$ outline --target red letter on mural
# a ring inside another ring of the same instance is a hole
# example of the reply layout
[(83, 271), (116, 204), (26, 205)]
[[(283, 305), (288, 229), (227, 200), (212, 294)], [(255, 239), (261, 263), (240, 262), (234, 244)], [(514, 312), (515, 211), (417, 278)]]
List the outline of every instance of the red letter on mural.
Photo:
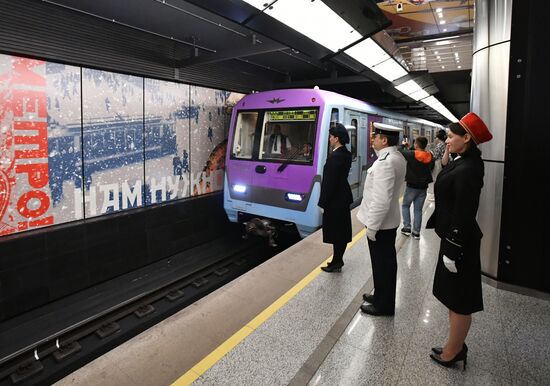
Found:
[(15, 116), (24, 117), (25, 114), (34, 113), (40, 118), (47, 118), (47, 111), (46, 96), (43, 91), (20, 90), (13, 90), (12, 104)]
[(46, 86), (46, 80), (44, 76), (37, 73), (33, 71), (34, 67), (42, 65), (44, 61), (28, 59), (26, 58), (14, 58), (12, 63), (13, 67), (13, 72), (12, 83), (17, 84), (32, 85), (44, 87)]
[(48, 156), (47, 151), (47, 122), (14, 122), (14, 126), (15, 130), (34, 130), (38, 132), (37, 135), (30, 136), (26, 135), (24, 136), (15, 134), (15, 145), (38, 145), (38, 149), (28, 150), (15, 150), (15, 158), (19, 159), (26, 158), (24, 159), (33, 158), (45, 158)]
[(29, 185), (35, 188), (41, 188), (45, 186), (48, 182), (48, 164), (44, 163), (37, 164), (32, 164), (16, 165), (16, 173), (27, 173)]
[[(35, 218), (40, 216), (44, 214), (48, 209), (50, 205), (50, 199), (44, 191), (33, 190), (23, 194), (19, 199), (17, 203), (17, 209), (20, 214), (24, 217), (29, 218)], [(28, 208), (28, 202), (33, 199), (38, 199), (41, 205), (36, 209), (32, 210)]]

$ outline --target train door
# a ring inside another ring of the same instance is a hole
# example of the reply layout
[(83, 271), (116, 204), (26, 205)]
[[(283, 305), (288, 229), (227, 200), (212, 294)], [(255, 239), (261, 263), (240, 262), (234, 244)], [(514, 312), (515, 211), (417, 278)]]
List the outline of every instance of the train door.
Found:
[(348, 132), (350, 139), (350, 143), (348, 147), (352, 155), (352, 162), (350, 172), (348, 176), (348, 181), (352, 191), (354, 200), (358, 198), (360, 194), (361, 168), (361, 156), (358, 152), (359, 147), (358, 138), (358, 130), (361, 117), (359, 112), (349, 110), (345, 109), (344, 124)]

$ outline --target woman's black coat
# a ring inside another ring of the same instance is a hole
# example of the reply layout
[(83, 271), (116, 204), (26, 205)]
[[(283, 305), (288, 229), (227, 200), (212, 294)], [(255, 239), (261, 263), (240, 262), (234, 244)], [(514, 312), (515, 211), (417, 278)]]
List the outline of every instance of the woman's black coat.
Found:
[[(476, 147), (472, 147), (458, 159), (449, 163), (439, 174), (434, 186), (435, 200), (435, 211), (428, 221), (427, 228), (434, 228), (441, 241), (438, 262), (434, 279), (433, 294), (445, 305), (450, 309), (461, 314), (469, 314), (483, 310), (481, 287), (480, 250), (480, 242), (483, 235), (476, 220), (481, 189), (483, 185), (484, 167), (480, 152)], [(454, 273), (448, 270), (443, 263), (443, 254), (454, 261), (458, 272)]]
[(351, 166), (352, 158), (351, 154), (345, 146), (342, 146), (337, 149), (328, 157), (323, 170), (323, 175), (320, 196), (318, 206), (324, 209), (323, 218), (323, 242), (332, 244), (345, 243), (351, 241), (351, 226), (350, 205), (353, 201), (352, 193), (347, 179)]

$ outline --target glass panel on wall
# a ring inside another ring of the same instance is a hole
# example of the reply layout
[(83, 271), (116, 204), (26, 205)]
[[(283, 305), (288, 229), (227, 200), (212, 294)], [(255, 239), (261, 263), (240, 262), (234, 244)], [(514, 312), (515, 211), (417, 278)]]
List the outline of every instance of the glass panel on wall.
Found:
[(126, 209), (143, 206), (144, 186), (143, 108), (143, 78), (122, 74), (83, 68), (82, 73), (83, 119), (84, 186), (85, 218)]
[(191, 175), (190, 182), (192, 195), (198, 195), (223, 190), (225, 163), (225, 157), (227, 145), (226, 133), (228, 129), (231, 107), (245, 95), (226, 91), (194, 86), (190, 86), (190, 93), (191, 101), (190, 105), (191, 117), (190, 127), (191, 145)]
[(147, 205), (190, 196), (190, 178), (189, 121), (194, 112), (189, 107), (189, 85), (152, 79), (145, 79), (145, 197)]
[(302, 110), (287, 110), (265, 111), (263, 127), (261, 137), (261, 145), (259, 159), (280, 162), (281, 160), (299, 163), (311, 163), (316, 149), (314, 147), (316, 131), (317, 110), (313, 109), (306, 109)]
[(232, 153), (232, 157), (239, 159), (250, 159), (252, 158), (255, 134), (259, 113), (257, 112), (239, 112), (235, 126)]
[(0, 54), (0, 236), (50, 225), (62, 223), (82, 218), (82, 207), (77, 194), (82, 183), (81, 174), (80, 121), (80, 68), (32, 59)]

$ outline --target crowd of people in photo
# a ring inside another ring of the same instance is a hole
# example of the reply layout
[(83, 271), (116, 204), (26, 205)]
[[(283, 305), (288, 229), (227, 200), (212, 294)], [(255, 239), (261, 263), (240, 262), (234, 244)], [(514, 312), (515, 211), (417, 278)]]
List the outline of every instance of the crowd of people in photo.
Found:
[[(397, 269), (396, 237), (399, 226), (402, 235), (418, 240), (421, 236), (422, 212), (426, 199), (434, 201), (434, 210), (425, 227), (434, 229), (440, 240), (437, 264), (433, 282), (433, 294), (449, 311), (449, 329), (446, 344), (433, 346), (430, 357), (437, 363), (448, 368), (460, 361), (466, 369), (468, 348), (465, 342), (472, 320), (472, 314), (483, 310), (480, 255), (481, 230), (476, 220), (481, 190), (483, 186), (484, 166), (478, 145), (491, 140), (493, 135), (479, 116), (472, 112), (437, 133), (434, 143), (428, 150), (428, 139), (421, 136), (416, 137), (411, 147), (406, 139), (399, 145), (402, 128), (375, 122), (371, 137), (371, 146), (378, 157), (367, 171), (362, 200), (356, 217), (366, 226), (366, 237), (372, 266), (374, 289), (372, 294), (364, 293), (360, 312), (373, 316), (393, 316), (395, 312)], [(346, 244), (352, 240), (350, 205), (354, 200), (347, 179), (351, 165), (351, 155), (345, 145), (350, 141), (345, 125), (338, 123), (330, 128), (329, 137), (331, 152), (324, 167), (320, 198), (318, 204), (323, 213), (323, 242), (333, 244), (333, 258), (322, 270), (329, 273), (342, 272)], [(401, 205), (399, 202), (403, 185), (405, 189)], [(410, 206), (414, 206), (414, 216), (411, 222)]]

